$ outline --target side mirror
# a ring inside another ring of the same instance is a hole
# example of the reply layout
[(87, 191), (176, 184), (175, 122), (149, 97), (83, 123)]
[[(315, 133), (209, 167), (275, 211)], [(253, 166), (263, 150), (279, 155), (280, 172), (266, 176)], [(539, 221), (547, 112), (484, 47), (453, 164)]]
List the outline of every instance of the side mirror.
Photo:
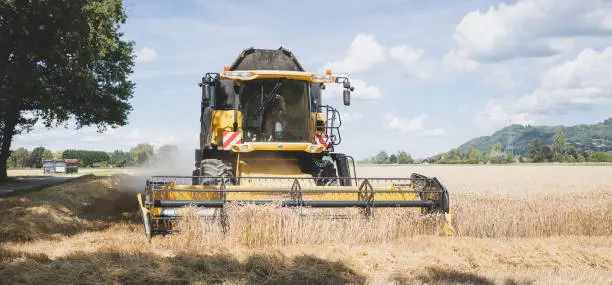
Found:
[(344, 77), (336, 77), (335, 82), (338, 83), (342, 82), (343, 84), (343, 88), (351, 88), (350, 82), (348, 78)]
[(208, 102), (210, 102), (211, 96), (211, 92), (210, 85), (204, 84), (202, 87), (202, 97), (203, 101)]
[(214, 95), (211, 93), (215, 91), (211, 88), (215, 88), (215, 85), (218, 84), (219, 77), (219, 73), (206, 73), (206, 74), (202, 79), (201, 83), (198, 83), (198, 86), (202, 88), (202, 102), (204, 106), (214, 106)]
[(344, 89), (343, 94), (343, 101), (345, 106), (350, 106), (350, 99), (351, 91), (348, 89)]

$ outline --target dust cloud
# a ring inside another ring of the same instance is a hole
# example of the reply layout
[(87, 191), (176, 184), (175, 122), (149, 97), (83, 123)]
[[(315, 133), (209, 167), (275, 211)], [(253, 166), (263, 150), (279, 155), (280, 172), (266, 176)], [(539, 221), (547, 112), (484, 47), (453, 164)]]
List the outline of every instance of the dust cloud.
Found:
[(178, 151), (174, 152), (170, 155), (160, 157), (155, 159), (149, 166), (143, 167), (142, 171), (147, 175), (152, 176), (191, 176), (193, 171), (195, 168), (195, 160), (194, 149), (179, 149)]
[(194, 169), (195, 169), (194, 150), (190, 149), (181, 149), (169, 155), (157, 157), (148, 165), (140, 167), (126, 174), (119, 175), (118, 180), (120, 189), (125, 192), (136, 193), (140, 193), (144, 191), (146, 185), (146, 181), (153, 176), (191, 176)]

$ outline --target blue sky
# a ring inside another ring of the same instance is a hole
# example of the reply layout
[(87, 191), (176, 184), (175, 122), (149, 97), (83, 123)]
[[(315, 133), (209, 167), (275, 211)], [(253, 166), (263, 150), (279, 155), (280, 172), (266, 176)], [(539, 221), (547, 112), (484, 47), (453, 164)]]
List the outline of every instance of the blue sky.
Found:
[(92, 127), (79, 130), (38, 128), (14, 139), (13, 148), (43, 146), (55, 151), (70, 148), (81, 148), (107, 150), (127, 149), (143, 141), (158, 146), (169, 142), (190, 153), (198, 145), (200, 93), (197, 83), (205, 72), (218, 72), (231, 63), (242, 50), (249, 47), (277, 49), (279, 45), (292, 50), (307, 70), (321, 72), (327, 68), (350, 77), (356, 88), (351, 107), (342, 106), (340, 88), (327, 88), (324, 100), (340, 109), (344, 123), (342, 129), (343, 143), (336, 149), (359, 158), (372, 155), (382, 149), (389, 151), (405, 150), (417, 157), (423, 157), (448, 150), (476, 136), (487, 135), (509, 123), (532, 124), (576, 124), (597, 122), (612, 116), (612, 2), (592, 0), (470, 1), (435, 0), (429, 1), (311, 1), (307, 3), (280, 1), (143, 1), (130, 0), (125, 2), (129, 19), (123, 29), (128, 38), (136, 42), (137, 63), (132, 77), (137, 86), (129, 125), (100, 135)]

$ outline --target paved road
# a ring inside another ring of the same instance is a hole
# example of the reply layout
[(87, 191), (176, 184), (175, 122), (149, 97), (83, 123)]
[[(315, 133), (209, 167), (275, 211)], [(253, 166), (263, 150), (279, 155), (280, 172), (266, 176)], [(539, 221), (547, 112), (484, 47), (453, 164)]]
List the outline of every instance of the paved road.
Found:
[(0, 196), (12, 193), (16, 191), (24, 190), (53, 184), (77, 178), (83, 175), (81, 173), (76, 175), (66, 176), (44, 177), (31, 177), (33, 178), (25, 177), (21, 177), (17, 178), (13, 181), (6, 183), (0, 183)]

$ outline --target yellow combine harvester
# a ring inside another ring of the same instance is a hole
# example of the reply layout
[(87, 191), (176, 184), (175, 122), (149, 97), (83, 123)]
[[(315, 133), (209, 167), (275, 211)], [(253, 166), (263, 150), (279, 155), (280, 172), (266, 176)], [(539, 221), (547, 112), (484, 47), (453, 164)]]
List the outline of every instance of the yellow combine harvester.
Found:
[(349, 107), (351, 94), (354, 89), (347, 77), (334, 75), (329, 69), (323, 74), (306, 72), (291, 52), (285, 49), (269, 50), (249, 48), (243, 51), (231, 66), (225, 67), (223, 72), (206, 74), (199, 85), (202, 89), (200, 146), (195, 152), (195, 169), (191, 176), (157, 176), (148, 178), (144, 193), (138, 196), (148, 240), (153, 234), (173, 232), (173, 222), (181, 218), (180, 209), (186, 206), (198, 206), (198, 215), (224, 218), (227, 203), (278, 204), (287, 207), (314, 208), (335, 208), (360, 207), (366, 216), (372, 215), (372, 207), (419, 207), (423, 213), (445, 213), (447, 229), (450, 229), (449, 193), (437, 179), (414, 173), (408, 178), (357, 178), (353, 157), (333, 151), (341, 141), (340, 131), (341, 119), (337, 109), (322, 103), (321, 94), (327, 84), (343, 84), (343, 104)]

